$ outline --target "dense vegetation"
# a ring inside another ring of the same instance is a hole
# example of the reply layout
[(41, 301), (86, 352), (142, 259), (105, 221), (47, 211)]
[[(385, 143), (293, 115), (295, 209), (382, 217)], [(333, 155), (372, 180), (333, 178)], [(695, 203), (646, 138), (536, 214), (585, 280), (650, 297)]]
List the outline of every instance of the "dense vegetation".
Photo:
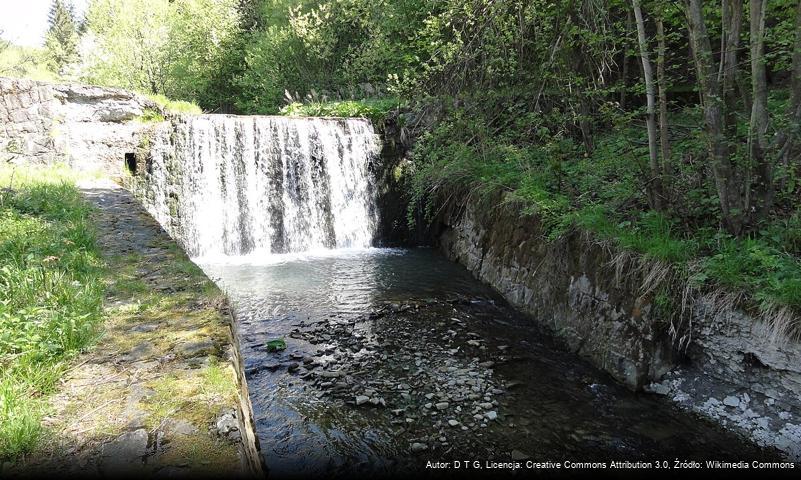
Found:
[(94, 230), (88, 217), (89, 207), (63, 171), (50, 170), (25, 176), (5, 167), (0, 173), (3, 190), (0, 194), (0, 460), (12, 458), (33, 448), (41, 434), (40, 419), (44, 412), (43, 396), (52, 391), (65, 370), (68, 360), (94, 338), (101, 315), (103, 286), (100, 261), (94, 238)]
[[(801, 307), (801, 128), (801, 4), (796, 0), (724, 0), (720, 2), (643, 0), (222, 0), (90, 0), (85, 21), (73, 22), (80, 37), (75, 65), (60, 72), (82, 80), (122, 86), (200, 103), (208, 111), (329, 115), (360, 115), (379, 120), (396, 105), (427, 121), (401, 126), (417, 137), (407, 184), (411, 200), (432, 210), (454, 194), (491, 198), (499, 191), (545, 220), (547, 238), (554, 238), (578, 226), (649, 257), (675, 265), (690, 283), (743, 291), (765, 318), (797, 318)], [(51, 33), (69, 21), (56, 21), (53, 14)]]

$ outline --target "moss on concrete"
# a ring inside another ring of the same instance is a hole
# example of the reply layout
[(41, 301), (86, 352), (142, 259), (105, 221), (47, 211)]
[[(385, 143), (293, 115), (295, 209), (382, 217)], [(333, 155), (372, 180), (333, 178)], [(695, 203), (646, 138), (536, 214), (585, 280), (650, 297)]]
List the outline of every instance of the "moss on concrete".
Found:
[[(241, 444), (235, 436), (230, 438), (219, 433), (216, 424), (221, 415), (235, 413), (239, 404), (237, 376), (233, 363), (230, 327), (224, 296), (132, 199), (125, 191), (102, 192), (104, 201), (93, 217), (98, 226), (100, 244), (106, 260), (105, 280), (107, 285), (102, 333), (95, 346), (75, 360), (63, 376), (45, 422), (48, 433), (35, 452), (14, 468), (24, 472), (41, 472), (58, 467), (70, 472), (107, 474), (120, 469), (104, 456), (127, 433), (145, 431), (148, 439), (146, 448), (122, 469), (155, 473), (165, 469), (194, 472), (236, 474), (242, 473)], [(106, 206), (109, 194), (118, 205)]]

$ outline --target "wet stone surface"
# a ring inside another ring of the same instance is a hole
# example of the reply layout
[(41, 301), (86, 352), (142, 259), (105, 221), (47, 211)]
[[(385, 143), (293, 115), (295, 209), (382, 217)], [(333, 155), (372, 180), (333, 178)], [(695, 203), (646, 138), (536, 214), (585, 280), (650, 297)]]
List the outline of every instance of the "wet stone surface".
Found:
[(428, 315), (436, 309), (447, 315), (451, 304), (429, 300), (418, 304), (390, 304), (371, 313), (367, 318), (349, 320), (327, 319), (309, 324), (302, 323), (290, 332), (289, 337), (306, 341), (317, 349), (311, 356), (293, 352), (289, 355), (304, 358), (304, 366), (298, 370), (298, 375), (319, 389), (318, 396), (336, 399), (353, 406), (388, 409), (394, 417), (389, 423), (395, 426), (397, 435), (411, 435), (410, 444), (422, 443), (431, 449), (436, 446), (455, 447), (447, 438), (456, 427), (459, 431), (487, 428), (487, 422), (497, 419), (498, 397), (506, 392), (494, 379), (492, 365), (507, 359), (503, 354), (497, 356), (495, 362), (485, 359), (491, 354), (478, 334), (467, 331), (465, 321), (454, 316), (422, 330), (413, 316), (425, 309)]

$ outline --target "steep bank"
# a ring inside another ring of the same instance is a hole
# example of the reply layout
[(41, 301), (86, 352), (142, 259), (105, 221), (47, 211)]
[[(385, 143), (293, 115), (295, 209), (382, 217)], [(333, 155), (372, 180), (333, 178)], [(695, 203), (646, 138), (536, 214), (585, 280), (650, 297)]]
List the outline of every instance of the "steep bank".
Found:
[[(682, 298), (660, 299), (659, 278), (670, 279), (659, 264), (649, 263), (596, 240), (590, 235), (575, 232), (552, 244), (544, 240), (536, 216), (523, 216), (513, 203), (504, 203), (500, 196), (487, 203), (464, 201), (450, 203), (438, 218), (438, 244), (448, 257), (465, 265), (476, 277), (497, 289), (507, 300), (549, 329), (570, 348), (633, 389), (646, 388), (669, 397), (681, 406), (712, 418), (727, 427), (740, 431), (761, 444), (776, 446), (798, 462), (801, 454), (801, 344), (769, 339), (768, 329), (739, 309), (713, 309), (708, 298), (700, 298), (687, 305), (689, 319), (677, 332), (690, 342), (686, 350), (677, 348), (671, 329), (671, 314), (663, 307), (681, 308)], [(650, 385), (664, 378), (664, 383)]]

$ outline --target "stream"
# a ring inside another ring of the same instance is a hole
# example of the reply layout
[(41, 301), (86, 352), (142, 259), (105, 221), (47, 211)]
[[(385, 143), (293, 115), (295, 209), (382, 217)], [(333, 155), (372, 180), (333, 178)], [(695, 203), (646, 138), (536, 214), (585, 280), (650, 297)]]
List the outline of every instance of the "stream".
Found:
[[(263, 458), (270, 475), (280, 477), (425, 472), (428, 461), (578, 462), (775, 459), (774, 453), (764, 451), (710, 423), (680, 411), (660, 397), (629, 392), (605, 374), (563, 348), (529, 318), (512, 310), (497, 293), (477, 281), (465, 269), (430, 249), (347, 249), (298, 254), (220, 257), (200, 263), (204, 270), (230, 295), (240, 330), (240, 341)], [(282, 351), (268, 352), (267, 341), (283, 337), (288, 347)]]

